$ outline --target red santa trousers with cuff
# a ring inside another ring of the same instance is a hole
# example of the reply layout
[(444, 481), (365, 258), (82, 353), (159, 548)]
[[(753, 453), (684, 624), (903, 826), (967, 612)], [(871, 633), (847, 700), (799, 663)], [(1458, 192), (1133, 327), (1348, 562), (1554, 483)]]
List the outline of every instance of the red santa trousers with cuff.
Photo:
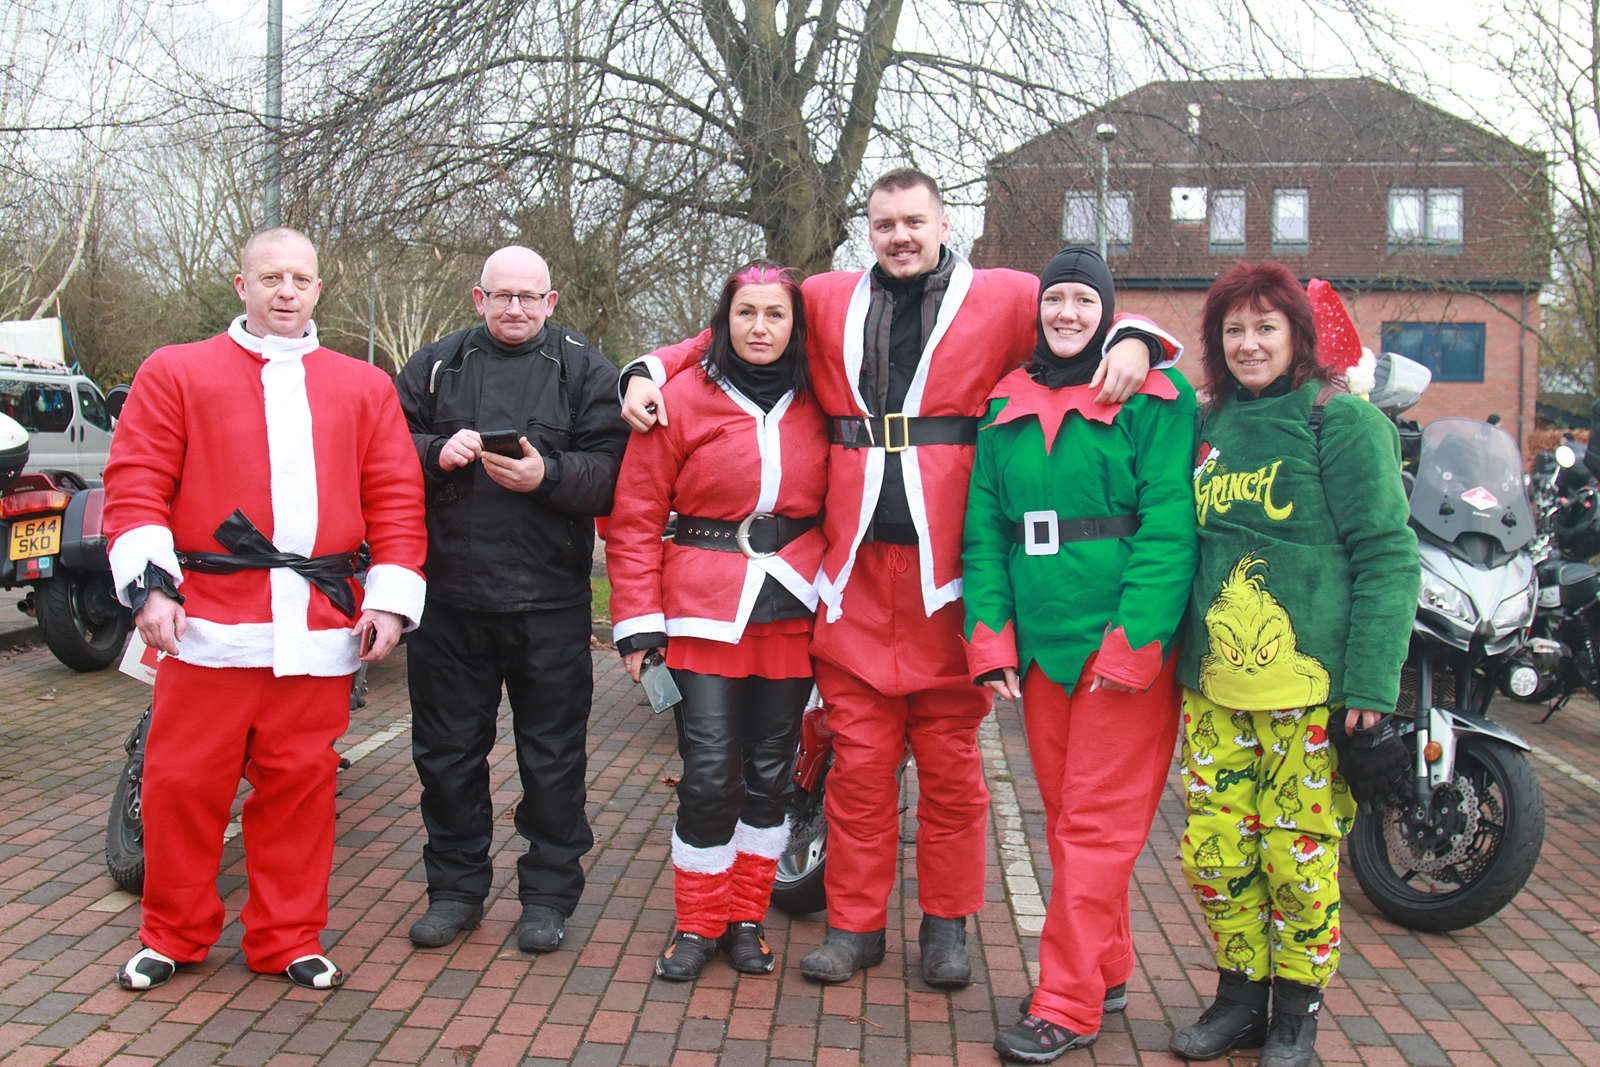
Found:
[(900, 765), (908, 743), (917, 765), (919, 788), (917, 846), (918, 900), (924, 914), (954, 919), (977, 913), (984, 905), (985, 843), (989, 798), (977, 742), (978, 727), (991, 708), (990, 690), (971, 684), (961, 632), (964, 608), (959, 600), (926, 615), (916, 546), (863, 542), (844, 593), (842, 617), (830, 624), (819, 616), (813, 641), (817, 686), (827, 710), (826, 727), (835, 735), (825, 803), (829, 837), (825, 879), (830, 927), (862, 934), (883, 929), (898, 862)]
[(277, 974), (301, 956), (323, 952), (318, 936), (326, 925), (335, 825), (336, 774), (339, 758), (332, 745), (348, 729), (350, 677), (275, 676), (270, 668), (216, 668), (196, 666), (166, 656), (158, 667), (151, 724), (146, 746), (142, 792), (146, 863), (140, 942), (181, 963), (202, 961), (224, 926), (225, 910), (216, 885), (230, 811), (241, 775), (254, 787), (243, 805), (242, 827), (249, 895), (240, 915), (245, 929), (242, 945), (250, 970)]
[(1071, 695), (1034, 665), (1025, 674), (1022, 699), (1029, 751), (1044, 805), (1052, 870), (1051, 894), (1040, 944), (1040, 979), (1030, 1009), (1033, 1014), (1084, 1036), (1100, 1031), (1104, 991), (1129, 980), (1136, 961), (1130, 929), (1129, 880), (1145, 843), (1171, 768), (1180, 715), (1181, 688), (1175, 678), (1177, 655), (1170, 655), (1154, 683), (1145, 692), (1090, 691), (1096, 657), (1091, 655)]

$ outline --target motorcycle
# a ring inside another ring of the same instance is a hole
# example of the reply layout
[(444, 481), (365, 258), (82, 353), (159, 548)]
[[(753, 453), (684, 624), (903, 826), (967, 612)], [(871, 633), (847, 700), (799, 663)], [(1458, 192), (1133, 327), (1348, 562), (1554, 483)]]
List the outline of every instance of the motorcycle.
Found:
[(33, 586), (18, 608), (38, 620), (47, 646), (64, 665), (82, 672), (101, 671), (119, 658), (131, 625), (131, 613), (116, 600), (102, 525), (105, 492), (71, 471), (49, 470), (24, 474), (28, 451), (28, 433), (15, 421), (0, 415), (0, 534), (9, 549), (0, 563), (0, 587)]
[(1544, 833), (1544, 805), (1541, 788), (1526, 757), (1528, 743), (1487, 717), (1490, 701), (1519, 662), (1540, 588), (1529, 546), (1536, 528), (1523, 484), (1520, 454), (1514, 440), (1502, 430), (1475, 420), (1445, 417), (1422, 429), (1420, 455), (1409, 481), (1411, 525), (1418, 535), (1422, 580), (1397, 713), (1414, 759), (1415, 775), (1402, 794), (1359, 811), (1349, 837), (1349, 856), (1357, 881), (1372, 903), (1393, 921), (1413, 929), (1439, 933), (1473, 925), (1497, 913), (1522, 889), (1538, 860)]
[(792, 915), (805, 915), (826, 908), (826, 895), (823, 882), (826, 858), (827, 828), (823, 810), (827, 775), (833, 763), (832, 734), (826, 729), (826, 712), (814, 687), (803, 718), (793, 773), (793, 790), (790, 803), (790, 838), (787, 850), (778, 860), (772, 897), (773, 905)]

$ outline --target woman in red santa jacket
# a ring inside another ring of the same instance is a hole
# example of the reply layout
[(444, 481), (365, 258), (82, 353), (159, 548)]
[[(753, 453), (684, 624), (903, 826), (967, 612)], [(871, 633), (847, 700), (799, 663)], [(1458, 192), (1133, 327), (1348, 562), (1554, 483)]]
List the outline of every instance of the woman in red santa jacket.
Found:
[[(826, 546), (818, 521), (827, 481), (828, 447), (824, 416), (809, 390), (806, 374), (804, 309), (797, 278), (789, 270), (758, 261), (729, 279), (722, 289), (699, 372), (677, 376), (664, 389), (672, 416), (656, 433), (631, 439), (621, 470), (607, 540), (614, 639), (636, 681), (646, 655), (661, 648), (683, 698), (675, 710), (684, 769), (678, 788), (680, 807), (673, 843), (677, 929), (655, 967), (668, 980), (692, 981), (721, 946), (737, 971), (766, 974), (775, 966), (761, 926), (789, 831), (785, 810), (789, 770), (804, 705), (811, 689), (810, 632), (817, 601), (815, 582)], [(662, 532), (672, 511), (679, 513), (673, 539), (663, 541)]]

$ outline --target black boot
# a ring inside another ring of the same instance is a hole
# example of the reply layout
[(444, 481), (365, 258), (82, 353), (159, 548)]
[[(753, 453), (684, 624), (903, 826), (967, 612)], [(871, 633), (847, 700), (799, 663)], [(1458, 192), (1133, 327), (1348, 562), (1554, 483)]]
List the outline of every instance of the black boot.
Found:
[(669, 981), (691, 981), (699, 977), (706, 962), (716, 954), (719, 940), (679, 929), (655, 964), (655, 974)]
[(971, 981), (971, 966), (966, 947), (966, 918), (950, 919), (924, 915), (921, 921), (919, 936), (924, 981), (931, 987), (941, 989), (964, 989)]
[(1169, 1049), (1179, 1057), (1189, 1060), (1211, 1060), (1237, 1049), (1261, 1048), (1267, 1037), (1267, 1012), (1272, 986), (1268, 980), (1252, 981), (1242, 972), (1222, 969), (1215, 1000), (1194, 1024), (1175, 1033), (1169, 1043)]
[(765, 941), (763, 924), (757, 922), (742, 921), (730, 923), (720, 942), (722, 949), (729, 957), (729, 962), (733, 969), (742, 973), (755, 974), (769, 973), (774, 969), (775, 957)]
[(1281, 977), (1274, 979), (1271, 1020), (1260, 1060), (1260, 1067), (1309, 1067), (1313, 1056), (1317, 1030), (1317, 1020), (1323, 997), (1321, 988), (1289, 981)]
[(823, 943), (804, 958), (799, 967), (803, 976), (825, 982), (833, 983), (847, 981), (855, 971), (882, 963), (885, 953), (885, 930), (857, 933), (829, 928)]
[(472, 931), (480, 925), (485, 910), (483, 904), (445, 899), (430, 901), (424, 915), (414, 922), (409, 932), (411, 942), (420, 947), (441, 947), (450, 945), (462, 931)]

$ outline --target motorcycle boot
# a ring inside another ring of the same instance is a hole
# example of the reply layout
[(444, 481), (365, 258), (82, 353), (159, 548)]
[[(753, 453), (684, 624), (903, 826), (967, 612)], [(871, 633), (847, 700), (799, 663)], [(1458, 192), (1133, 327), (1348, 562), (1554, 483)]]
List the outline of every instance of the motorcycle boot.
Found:
[(864, 933), (858, 933), (830, 928), (823, 942), (802, 960), (800, 967), (803, 976), (823, 982), (834, 983), (847, 981), (856, 971), (882, 963), (885, 955), (885, 930)]
[(564, 917), (556, 908), (539, 904), (524, 904), (516, 931), (518, 947), (521, 951), (533, 953), (545, 953), (557, 951), (564, 937)]
[(727, 931), (720, 940), (722, 950), (728, 955), (730, 964), (736, 971), (749, 974), (763, 974), (772, 972), (775, 965), (775, 957), (765, 940), (764, 926), (759, 922), (745, 921), (729, 922)]
[(938, 989), (964, 989), (971, 981), (971, 965), (966, 946), (966, 917), (950, 919), (924, 915), (921, 921), (919, 936), (924, 981), (931, 987)]
[(459, 933), (476, 929), (484, 916), (483, 903), (472, 903), (456, 900), (436, 900), (430, 902), (424, 915), (413, 924), (409, 932), (409, 938), (413, 944), (422, 947), (442, 947), (451, 944)]
[(719, 941), (689, 931), (677, 930), (655, 965), (655, 973), (663, 979), (680, 982), (696, 980), (700, 975), (705, 965), (718, 951)]
[(1183, 1059), (1197, 1061), (1216, 1059), (1233, 1050), (1261, 1048), (1267, 1038), (1268, 1026), (1267, 1010), (1272, 990), (1271, 981), (1251, 981), (1242, 971), (1220, 970), (1216, 998), (1195, 1023), (1175, 1033), (1169, 1043), (1169, 1049)]
[(1260, 1060), (1260, 1067), (1309, 1067), (1314, 1055), (1318, 1018), (1323, 996), (1320, 988), (1290, 981), (1281, 977), (1274, 979), (1271, 1020)]

